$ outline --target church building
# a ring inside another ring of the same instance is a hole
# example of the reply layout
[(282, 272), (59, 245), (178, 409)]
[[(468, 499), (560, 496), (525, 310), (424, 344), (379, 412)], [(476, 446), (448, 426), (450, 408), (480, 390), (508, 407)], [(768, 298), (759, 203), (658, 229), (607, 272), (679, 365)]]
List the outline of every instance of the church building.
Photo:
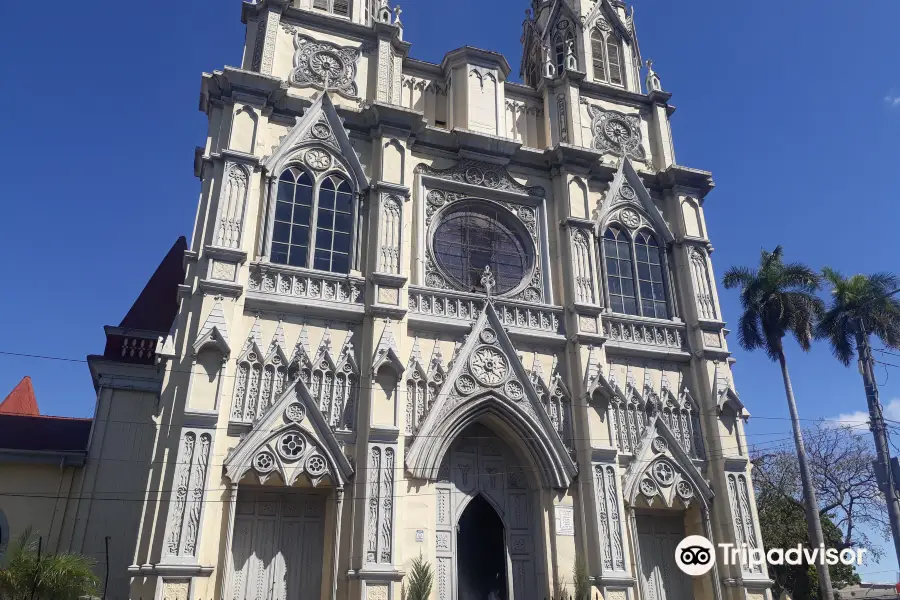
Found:
[(449, 51), (438, 65), (412, 58), (400, 10), (383, 0), (259, 0), (241, 5), (246, 37), (241, 65), (202, 74), (199, 107), (209, 118), (208, 136), (193, 158), (201, 195), (190, 240), (177, 242), (120, 326), (106, 328), (107, 348), (88, 360), (97, 395), (96, 417), (61, 522), (60, 546), (100, 557), (109, 600), (399, 600), (413, 559), (421, 556), (434, 570), (433, 600), (543, 600), (574, 592), (573, 569), (580, 562), (591, 579), (591, 600), (772, 600), (765, 566), (720, 564), (695, 579), (677, 569), (674, 548), (687, 534), (754, 548), (761, 544), (744, 429), (749, 414), (735, 390), (704, 216), (704, 199), (714, 186), (710, 172), (677, 164), (670, 126), (670, 95), (640, 51), (633, 10), (621, 0), (529, 0), (516, 0), (526, 12), (518, 70), (497, 52), (467, 46)]

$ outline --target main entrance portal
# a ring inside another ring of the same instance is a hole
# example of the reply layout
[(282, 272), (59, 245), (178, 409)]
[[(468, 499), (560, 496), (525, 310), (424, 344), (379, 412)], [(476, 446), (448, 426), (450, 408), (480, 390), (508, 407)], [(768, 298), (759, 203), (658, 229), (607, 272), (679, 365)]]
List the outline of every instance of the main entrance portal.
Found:
[(465, 509), (459, 521), (457, 537), (459, 551), (457, 555), (457, 568), (459, 584), (459, 600), (506, 600), (506, 558), (504, 528), (499, 516), (487, 500), (480, 494), (474, 497)]
[(694, 597), (691, 581), (675, 564), (675, 549), (679, 542), (685, 537), (683, 516), (665, 516), (649, 514), (638, 514), (637, 521), (643, 587), (648, 597), (658, 600), (689, 600)]
[(437, 590), (439, 600), (538, 600), (546, 595), (538, 592), (538, 583), (546, 580), (543, 563), (536, 558), (543, 554), (543, 538), (535, 533), (539, 531), (536, 512), (540, 497), (525, 474), (533, 473), (534, 466), (524, 464), (498, 436), (484, 425), (474, 425), (464, 431), (454, 443), (443, 461), (437, 486), (437, 524), (435, 537)]

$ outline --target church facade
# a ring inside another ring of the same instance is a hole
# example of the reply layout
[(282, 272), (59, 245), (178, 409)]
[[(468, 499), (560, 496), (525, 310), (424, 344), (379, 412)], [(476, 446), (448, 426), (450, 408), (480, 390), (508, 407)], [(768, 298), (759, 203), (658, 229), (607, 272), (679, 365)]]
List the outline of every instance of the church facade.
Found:
[(209, 135), (194, 157), (201, 193), (191, 241), (175, 259), (174, 275), (142, 295), (145, 316), (170, 302), (172, 313), (107, 328), (107, 350), (90, 360), (99, 403), (79, 495), (90, 507), (91, 489), (116, 489), (131, 502), (79, 510), (97, 513), (79, 538), (89, 552), (112, 530), (125, 538), (110, 560), (109, 598), (398, 600), (412, 560), (421, 555), (434, 569), (434, 600), (500, 599), (543, 600), (572, 585), (573, 565), (582, 560), (597, 596), (611, 600), (770, 599), (766, 567), (719, 564), (703, 577), (689, 578), (674, 566), (675, 545), (688, 534), (704, 535), (715, 543), (761, 545), (743, 426), (749, 415), (735, 391), (703, 213), (712, 174), (676, 163), (669, 121), (674, 110), (656, 72), (643, 69), (633, 14), (620, 0), (534, 0), (523, 27), (522, 84), (510, 81), (511, 65), (497, 53), (470, 47), (449, 51), (438, 65), (411, 58), (400, 11), (381, 0), (261, 0), (241, 6), (247, 33), (242, 65), (202, 74), (200, 108), (209, 116)]

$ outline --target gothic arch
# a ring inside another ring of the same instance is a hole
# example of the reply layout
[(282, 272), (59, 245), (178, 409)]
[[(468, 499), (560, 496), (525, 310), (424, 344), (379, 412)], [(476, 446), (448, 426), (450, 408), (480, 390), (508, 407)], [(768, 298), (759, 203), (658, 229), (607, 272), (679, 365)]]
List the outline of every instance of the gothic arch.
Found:
[(559, 489), (568, 487), (571, 481), (566, 462), (558, 452), (553, 441), (543, 428), (507, 399), (493, 392), (485, 393), (458, 405), (442, 416), (438, 425), (427, 430), (423, 427), (412, 446), (407, 457), (408, 468), (418, 477), (436, 481), (443, 460), (455, 441), (469, 426), (479, 423), (488, 423), (494, 431), (502, 432), (501, 438), (530, 459), (537, 469), (542, 486)]

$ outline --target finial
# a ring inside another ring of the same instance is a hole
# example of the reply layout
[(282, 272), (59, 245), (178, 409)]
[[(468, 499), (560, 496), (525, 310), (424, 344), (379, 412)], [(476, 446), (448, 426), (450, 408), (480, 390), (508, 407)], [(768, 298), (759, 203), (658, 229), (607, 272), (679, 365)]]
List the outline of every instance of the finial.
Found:
[(656, 91), (662, 91), (661, 82), (659, 76), (653, 69), (653, 60), (649, 58), (646, 62), (648, 72), (645, 79), (645, 83), (648, 93)]
[(399, 5), (397, 5), (394, 9), (395, 19), (394, 24), (398, 26), (402, 26), (402, 24), (400, 18), (401, 13), (403, 12)]
[(492, 273), (489, 265), (487, 265), (484, 270), (480, 281), (485, 290), (487, 297), (490, 298), (492, 294), (494, 288), (496, 284), (496, 280), (494, 274)]

